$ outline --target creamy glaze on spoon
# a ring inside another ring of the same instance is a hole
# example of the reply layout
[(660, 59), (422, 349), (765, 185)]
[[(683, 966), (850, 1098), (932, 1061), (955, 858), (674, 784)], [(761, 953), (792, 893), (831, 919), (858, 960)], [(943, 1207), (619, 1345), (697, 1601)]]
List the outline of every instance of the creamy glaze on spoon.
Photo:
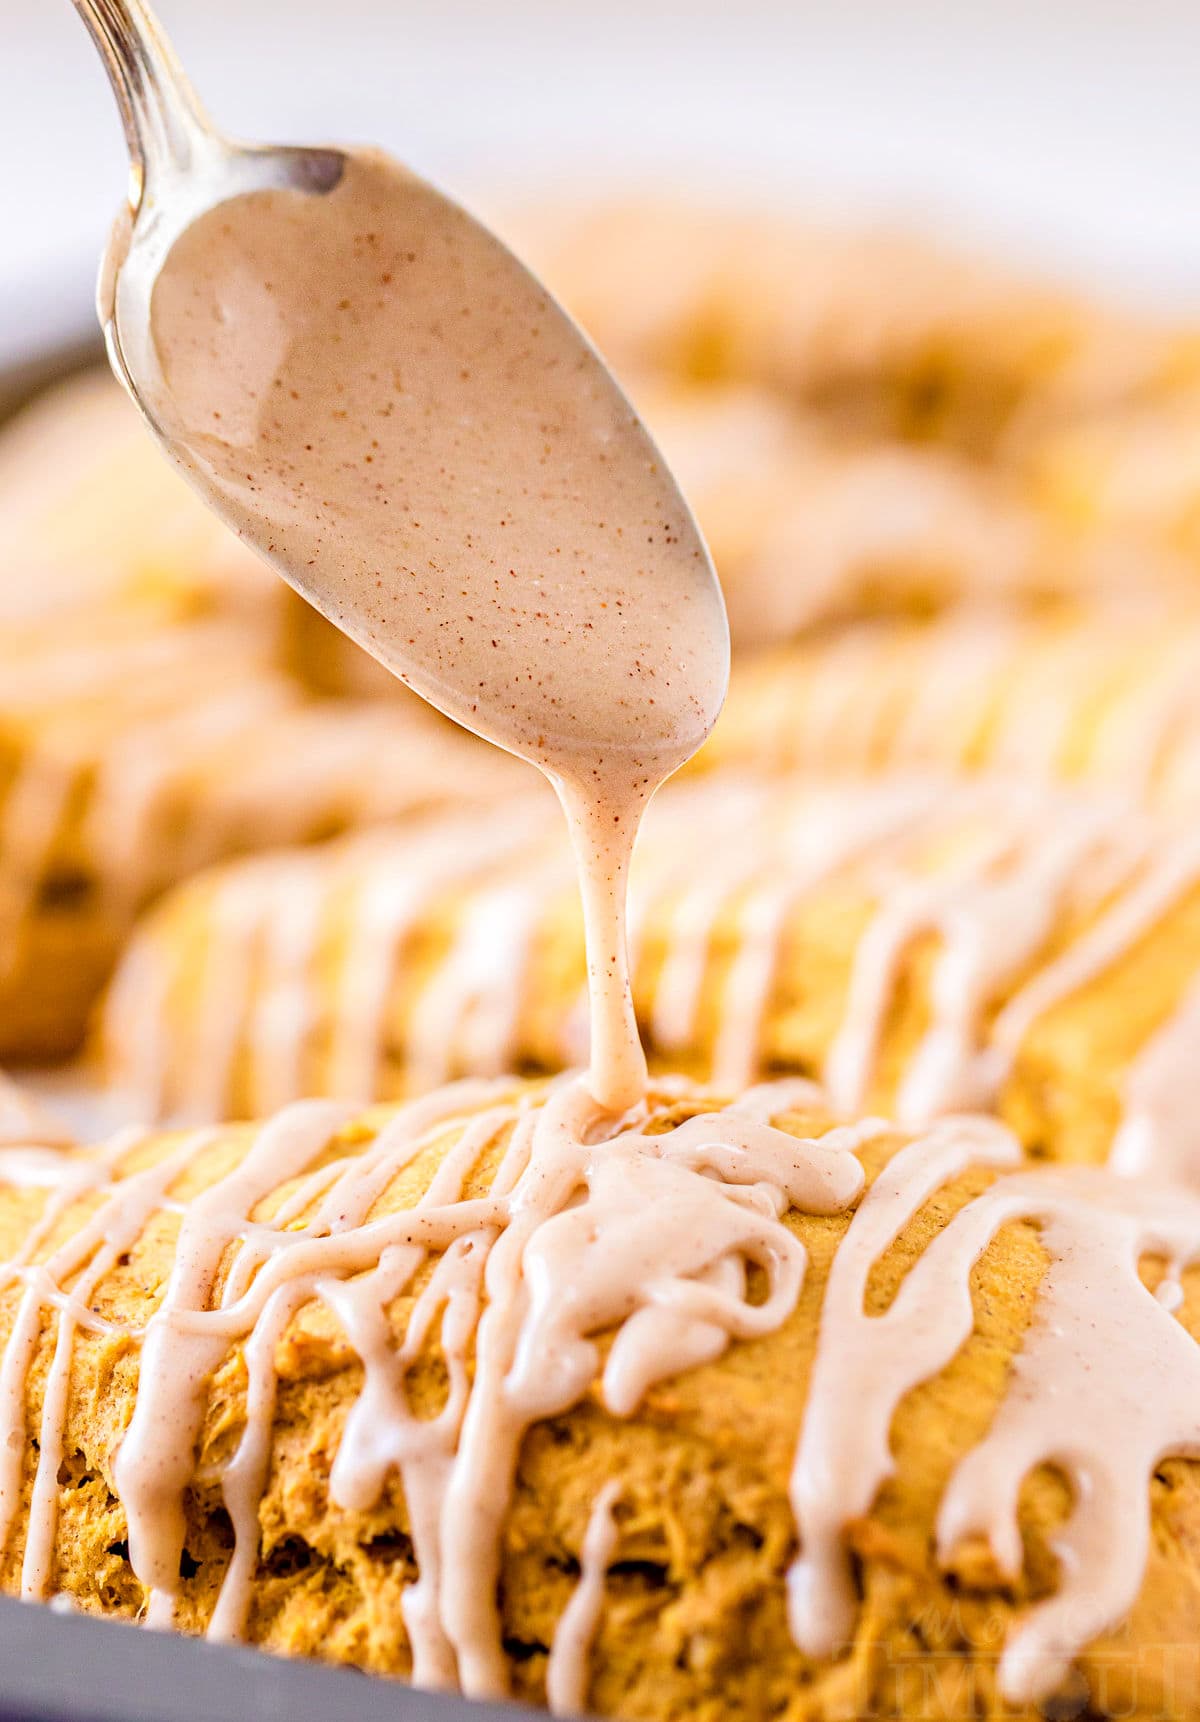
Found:
[(718, 713), (728, 676), (727, 628), (719, 588), (692, 516), (633, 409), (574, 325), (497, 240), (441, 195), (381, 155), (349, 155), (332, 190), (263, 189), (230, 199), (197, 218), (167, 250), (150, 295), (150, 342), (138, 375), (139, 394), (160, 437), (211, 505), (313, 602), (413, 688), (458, 721), (542, 768), (554, 782), (571, 822), (587, 915), (593, 1027), (592, 1086), (602, 1103), (620, 1110), (642, 1094), (646, 1074), (630, 1006), (623, 918), (627, 866), (641, 810), (656, 786), (697, 749)]

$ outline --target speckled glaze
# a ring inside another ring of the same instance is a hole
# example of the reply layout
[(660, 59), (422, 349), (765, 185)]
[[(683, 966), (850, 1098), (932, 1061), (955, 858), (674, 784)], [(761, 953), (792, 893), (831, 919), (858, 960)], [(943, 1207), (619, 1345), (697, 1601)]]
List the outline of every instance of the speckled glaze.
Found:
[(219, 206), (187, 229), (168, 253), (152, 294), (152, 338), (161, 381), (148, 403), (155, 423), (207, 500), (299, 589), (415, 690), (469, 728), (540, 766), (555, 782), (571, 820), (588, 914), (597, 1095), (616, 1108), (637, 1099), (645, 1079), (629, 1007), (622, 920), (627, 864), (642, 807), (659, 783), (697, 748), (717, 716), (727, 680), (728, 635), (719, 587), (688, 509), (636, 415), (580, 333), (519, 263), (468, 216), (384, 156), (348, 156), (340, 183), (324, 196), (292, 190), (255, 192)]

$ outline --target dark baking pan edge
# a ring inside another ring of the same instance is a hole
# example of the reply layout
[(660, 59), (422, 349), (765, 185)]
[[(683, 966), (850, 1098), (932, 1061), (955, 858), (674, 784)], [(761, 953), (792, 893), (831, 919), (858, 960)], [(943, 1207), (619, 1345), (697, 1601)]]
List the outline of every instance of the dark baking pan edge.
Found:
[(516, 1722), (540, 1714), (514, 1705), (486, 1705), (449, 1695), (421, 1692), (400, 1682), (239, 1648), (213, 1645), (177, 1634), (149, 1631), (124, 1623), (61, 1613), (47, 1605), (0, 1599), (0, 1722), (444, 1722)]
[(0, 422), (9, 417), (44, 388), (80, 371), (104, 362), (104, 351), (99, 331), (93, 323), (45, 347), (40, 347), (10, 364), (0, 366)]

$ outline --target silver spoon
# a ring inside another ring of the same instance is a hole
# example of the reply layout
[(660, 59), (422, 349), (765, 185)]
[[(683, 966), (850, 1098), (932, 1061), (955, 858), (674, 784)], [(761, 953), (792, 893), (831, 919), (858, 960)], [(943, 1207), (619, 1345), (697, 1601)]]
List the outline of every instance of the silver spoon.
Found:
[[(664, 612), (701, 623), (703, 664), (691, 663), (689, 698), (676, 676), (677, 699), (660, 699), (650, 729), (675, 727), (670, 770), (699, 745), (719, 710), (727, 675), (728, 637), (719, 585), (695, 521), (643, 425), (596, 352), (541, 285), (490, 232), (431, 186), (380, 156), (329, 148), (255, 147), (232, 142), (212, 127), (145, 0), (73, 0), (103, 57), (123, 118), (133, 172), (128, 203), (117, 222), (102, 266), (98, 304), (113, 367), (166, 452), (222, 516), (318, 608), (431, 702), (495, 742), (532, 757), (515, 728), (464, 699), (442, 638), (382, 616), (377, 586), (341, 554), (356, 532), (367, 537), (387, 581), (426, 555), (428, 539), (406, 541), (396, 516), (373, 502), (320, 538), (295, 531), (293, 502), (326, 482), (333, 457), (294, 425), (290, 485), (257, 483), (273, 457), (250, 411), (262, 416), (262, 390), (276, 388), (296, 349), (233, 353), (231, 341), (214, 342), (184, 407), (179, 372), (166, 379), (152, 316), (169, 258), (177, 305), (180, 273), (204, 274), (206, 251), (193, 241), (215, 214), (266, 193), (294, 194), (307, 224), (296, 267), (302, 270), (313, 247), (348, 243), (336, 213), (361, 162), (393, 174), (380, 225), (413, 234), (413, 248), (431, 251), (449, 237), (465, 260), (451, 287), (464, 297), (446, 341), (455, 348), (427, 396), (398, 470), (385, 474), (427, 524), (439, 509), (464, 526), (465, 543), (443, 544), (445, 575), (431, 602), (443, 624), (458, 604), (456, 571), (483, 548), (502, 556), (504, 544), (486, 513), (470, 518), (480, 485), (510, 483), (515, 502), (557, 459), (516, 441), (518, 419), (536, 432), (547, 417), (566, 427), (559, 467), (543, 490), (556, 489), (561, 519), (527, 508), (523, 528), (530, 535), (529, 584), (563, 578), (555, 532), (577, 545), (580, 508), (592, 501), (607, 514), (612, 541), (623, 505), (633, 512), (622, 555), (590, 554), (584, 574), (598, 589), (628, 577), (631, 541), (652, 564), (634, 596), (644, 609), (642, 652), (661, 635)], [(491, 297), (504, 308), (491, 345), (504, 347), (510, 331), (538, 321), (540, 342), (506, 346), (504, 385), (518, 404), (502, 472), (485, 473), (489, 450), (456, 440), (442, 451), (454, 472), (425, 474), (424, 490), (414, 469), (449, 426), (477, 426), (491, 406), (481, 380), (495, 356), (466, 341), (472, 294)], [(409, 277), (389, 290), (397, 369), (408, 372), (438, 310), (434, 289), (419, 277), (423, 255)], [(576, 696), (595, 718), (611, 670), (588, 633), (570, 641)], [(645, 712), (634, 716), (614, 706), (612, 744), (646, 743)], [(314, 344), (336, 338), (334, 300), (316, 306), (302, 335)], [(206, 285), (214, 318), (234, 323), (227, 304), (246, 285), (241, 278)], [(582, 504), (579, 456), (587, 441), (606, 478)], [(230, 396), (224, 445), (213, 436), (210, 389)], [(344, 360), (352, 386), (364, 361), (361, 340)], [(528, 660), (530, 641), (511, 630), (513, 651)], [(411, 389), (398, 399), (402, 411), (416, 410)]]
[(698, 527), (646, 429), (595, 351), (547, 291), (487, 229), (425, 182), (377, 152), (241, 147), (211, 128), (143, 0), (75, 0), (101, 50), (123, 113), (133, 169), (130, 201), (110, 240), (98, 296), (112, 364), (165, 450), (215, 510), (313, 604), (436, 707), (547, 772), (565, 803), (581, 865), (593, 1010), (593, 1093), (616, 1111), (639, 1098), (646, 1072), (633, 1021), (623, 924), (624, 880), (641, 811), (656, 787), (694, 752), (713, 725), (727, 688), (729, 644), (723, 599)]
[(203, 109), (159, 23), (144, 0), (72, 0), (104, 61), (121, 115), (131, 168), (127, 205), (120, 214), (102, 266), (97, 305), (114, 370), (144, 413), (136, 372), (127, 363), (127, 351), (142, 347), (149, 318), (149, 298), (159, 267), (177, 238), (204, 213), (229, 199), (259, 190), (287, 188), (318, 192), (336, 185), (342, 170), (343, 152), (327, 148), (260, 147), (235, 143), (218, 131)]

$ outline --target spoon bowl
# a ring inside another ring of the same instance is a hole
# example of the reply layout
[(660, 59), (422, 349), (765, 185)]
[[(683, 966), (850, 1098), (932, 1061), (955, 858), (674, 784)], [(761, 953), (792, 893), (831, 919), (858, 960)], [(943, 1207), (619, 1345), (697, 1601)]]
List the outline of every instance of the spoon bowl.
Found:
[(624, 920), (627, 870), (642, 810), (658, 785), (696, 750), (714, 723), (728, 683), (729, 637), (722, 596), (698, 526), (644, 426), (596, 351), (545, 289), (487, 229), (422, 179), (377, 152), (242, 148), (212, 130), (142, 0), (76, 0), (103, 52), (122, 107), (134, 170), (130, 201), (112, 236), (100, 282), (100, 310), (114, 367), (164, 449), (217, 513), (311, 603), (447, 716), (543, 769), (561, 795), (580, 865), (592, 1014), (591, 1094), (609, 1111), (639, 1102), (647, 1075), (633, 1011)]
[[(728, 636), (720, 590), (697, 524), (640, 419), (593, 347), (542, 286), (492, 233), (429, 184), (376, 152), (242, 146), (212, 127), (143, 0), (74, 0), (102, 51), (120, 103), (133, 167), (130, 201), (112, 231), (97, 296), (112, 365), (162, 446), (221, 516), (319, 610), (450, 717), (552, 771), (557, 754), (601, 740), (660, 780), (699, 745), (717, 715), (727, 679)], [(663, 652), (669, 673), (650, 702), (612, 700), (612, 689)], [(474, 655), (485, 636), (489, 681), (511, 698), (479, 700)], [(615, 606), (624, 623), (618, 631), (582, 616), (578, 589), (588, 583), (599, 619)], [(534, 647), (558, 655), (558, 674), (530, 682), (526, 668)], [(310, 499), (329, 488), (335, 473), (339, 493), (314, 514)], [(389, 350), (388, 376), (378, 375), (381, 341)]]

